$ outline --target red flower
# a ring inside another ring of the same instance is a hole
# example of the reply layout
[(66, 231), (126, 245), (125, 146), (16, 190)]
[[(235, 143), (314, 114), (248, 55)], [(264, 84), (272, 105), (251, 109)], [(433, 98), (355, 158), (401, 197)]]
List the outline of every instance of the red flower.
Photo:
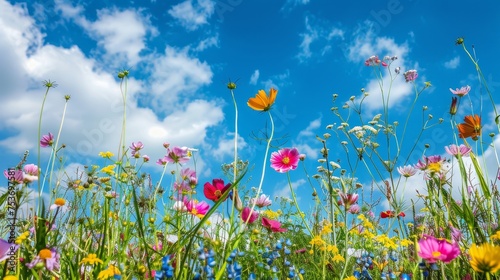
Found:
[(477, 115), (471, 116), (473, 115), (469, 115), (464, 117), (464, 123), (459, 124), (457, 125), (459, 133), (459, 138), (466, 138), (471, 137), (474, 141), (478, 139), (478, 138), (481, 134), (481, 117)]
[(397, 216), (400, 217), (405, 217), (405, 213), (404, 212), (400, 212), (400, 213), (396, 215), (396, 213), (394, 211), (388, 210), (386, 211), (381, 212), (380, 217), (383, 218), (393, 218)]
[(266, 217), (262, 217), (262, 225), (270, 230), (274, 232), (284, 232), (288, 230), (284, 228), (281, 228), (281, 223), (278, 221), (267, 219)]
[(215, 202), (217, 202), (231, 185), (230, 183), (224, 186), (224, 181), (221, 179), (213, 179), (212, 184), (208, 183), (207, 181), (204, 185), (204, 194), (206, 198), (211, 200)]

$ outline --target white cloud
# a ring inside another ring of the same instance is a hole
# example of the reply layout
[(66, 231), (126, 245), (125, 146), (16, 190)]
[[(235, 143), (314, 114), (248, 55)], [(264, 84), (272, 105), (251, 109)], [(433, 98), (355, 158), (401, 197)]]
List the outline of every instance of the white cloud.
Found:
[[(211, 148), (211, 153), (214, 157), (220, 161), (226, 157), (230, 156), (234, 157), (234, 133), (229, 133), (227, 134), (228, 138), (219, 139), (217, 146), (212, 149)], [(238, 134), (238, 139), (237, 143), (238, 147), (238, 151), (240, 151), (246, 149), (248, 145), (244, 138), (239, 135)], [(233, 158), (231, 158), (231, 163), (233, 160)]]
[(287, 0), (283, 7), (280, 9), (283, 11), (288, 12), (295, 8), (296, 7), (300, 5), (305, 5), (309, 3), (311, 1), (309, 0)]
[[(0, 106), (0, 129), (8, 132), (0, 142), (1, 149), (7, 153), (21, 154), (27, 149), (33, 150), (38, 144), (36, 137), (40, 107), (44, 92), (41, 81), (48, 79), (55, 80), (59, 86), (50, 90), (47, 96), (42, 121), (42, 134), (49, 132), (57, 134), (65, 102), (64, 95), (71, 95), (68, 105), (62, 133), (59, 143), (67, 146), (59, 152), (68, 155), (67, 164), (84, 157), (90, 160), (101, 151), (111, 151), (116, 153), (118, 149), (123, 112), (120, 82), (114, 75), (103, 70), (101, 64), (97, 59), (89, 57), (76, 46), (65, 48), (44, 43), (40, 32), (35, 25), (33, 20), (21, 6), (9, 4), (0, 0), (0, 62), (0, 71), (5, 74), (0, 77), (0, 82), (4, 84)], [(167, 105), (160, 105), (168, 108), (168, 113), (160, 117), (151, 109), (138, 106), (139, 91), (152, 84), (157, 94), (164, 94), (194, 93), (201, 85), (210, 84), (212, 75), (209, 65), (189, 56), (186, 52), (168, 48), (165, 53), (156, 55), (151, 70), (161, 66), (162, 73), (143, 80), (135, 79), (133, 70), (127, 86), (127, 136), (124, 144), (128, 146), (132, 141), (142, 141), (145, 145), (144, 153), (151, 157), (151, 165), (165, 153), (163, 142), (196, 148), (204, 145), (208, 129), (220, 123), (224, 117), (220, 103), (216, 100), (205, 100), (200, 96), (184, 100), (178, 104), (174, 99)], [(196, 162), (198, 167), (203, 166), (203, 159)], [(43, 149), (43, 154), (48, 155), (48, 149)]]
[[(287, 182), (284, 186), (280, 187), (274, 191), (273, 197), (282, 198), (292, 198), (291, 193), (290, 186)], [(305, 185), (307, 181), (304, 179), (299, 179), (296, 181), (291, 182), (291, 186), (295, 193), (297, 194), (296, 190), (301, 186)], [(299, 200), (300, 202), (300, 196), (296, 196), (298, 202)]]
[[(390, 67), (381, 69), (382, 77), (382, 81), (376, 78), (370, 80), (364, 88), (369, 95), (365, 100), (365, 113), (369, 113), (374, 110), (380, 109), (384, 104), (380, 90), (380, 83), (383, 84), (384, 96), (386, 99), (389, 94), (389, 86), (390, 88), (390, 98), (388, 101), (388, 106), (391, 107), (398, 104), (403, 107), (401, 101), (410, 95), (415, 93), (411, 84), (406, 83), (402, 73), (415, 67), (408, 63), (406, 58), (410, 50), (407, 43), (397, 44), (393, 38), (383, 37), (376, 37), (371, 28), (368, 31), (362, 30), (356, 31), (352, 44), (349, 46), (347, 56), (352, 62), (360, 63), (372, 56), (377, 54), (381, 60), (385, 56), (396, 56), (399, 58), (393, 62)], [(394, 70), (397, 66), (401, 67), (401, 74), (396, 76)], [(422, 81), (423, 79), (421, 72), (417, 81)], [(389, 71), (392, 71), (392, 77), (389, 72)]]
[(151, 95), (150, 105), (154, 108), (156, 112), (164, 111), (169, 112), (173, 109), (171, 105), (179, 101), (182, 94), (189, 96), (193, 94), (203, 86), (210, 84), (213, 74), (210, 67), (206, 62), (202, 62), (197, 58), (191, 57), (186, 50), (179, 50), (173, 47), (167, 46), (165, 53), (153, 60), (151, 81), (149, 87), (149, 92)]
[(460, 56), (457, 56), (446, 62), (444, 64), (445, 68), (450, 69), (455, 69), (459, 66), (460, 62)]
[[(320, 53), (322, 56), (328, 53), (332, 48), (331, 41), (337, 38), (342, 40), (344, 37), (344, 32), (342, 29), (334, 27), (330, 27), (331, 24), (318, 21), (314, 17), (306, 16), (305, 19), (305, 31), (299, 35), (302, 39), (302, 40), (299, 46), (299, 52), (296, 57), (302, 62), (312, 57), (314, 53)], [(315, 43), (316, 47), (315, 51), (312, 50), (313, 43)]]
[(318, 117), (318, 118), (310, 122), (307, 128), (299, 132), (298, 138), (301, 137), (309, 137), (315, 135), (314, 130), (320, 127), (321, 123), (321, 117)]
[(213, 47), (218, 47), (219, 45), (219, 39), (218, 35), (217, 35), (205, 39), (199, 42), (197, 46), (193, 49), (196, 51), (202, 51), (208, 48)]
[(187, 0), (183, 2), (172, 7), (168, 12), (171, 16), (180, 22), (182, 26), (189, 30), (195, 30), (204, 24), (208, 24), (208, 20), (213, 14), (215, 10), (215, 3), (211, 0), (196, 0), (196, 4), (193, 4), (194, 0)]
[(250, 78), (250, 82), (248, 82), (252, 85), (256, 85), (258, 81), (260, 75), (260, 71), (257, 69), (256, 69), (253, 74), (252, 74)]

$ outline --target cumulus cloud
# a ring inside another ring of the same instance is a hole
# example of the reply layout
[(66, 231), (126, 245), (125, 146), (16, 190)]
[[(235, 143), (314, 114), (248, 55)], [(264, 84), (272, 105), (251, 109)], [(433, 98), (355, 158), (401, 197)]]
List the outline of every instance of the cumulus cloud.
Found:
[[(299, 61), (303, 62), (310, 58), (317, 53), (324, 55), (328, 53), (332, 48), (331, 44), (334, 39), (338, 39), (342, 40), (344, 37), (344, 32), (342, 29), (335, 27), (331, 27), (331, 24), (327, 22), (323, 22), (311, 16), (305, 16), (305, 31), (299, 35), (301, 38), (301, 42), (299, 46), (299, 52), (296, 56)], [(315, 45), (313, 50), (313, 44)]]
[[(149, 107), (139, 106), (139, 98), (143, 89), (151, 85), (153, 97), (157, 94), (176, 94), (180, 92), (193, 92), (203, 85), (211, 83), (212, 74), (208, 64), (190, 56), (186, 52), (167, 46), (165, 53), (156, 54), (152, 63), (150, 69), (164, 66), (163, 73), (140, 79), (134, 77), (133, 70), (127, 82), (122, 84), (118, 78), (104, 69), (98, 58), (89, 57), (77, 45), (68, 48), (52, 45), (43, 41), (43, 36), (25, 9), (19, 5), (13, 5), (0, 0), (0, 62), (0, 69), (4, 75), (0, 76), (0, 81), (4, 84), (0, 109), (0, 129), (7, 131), (0, 140), (0, 147), (14, 154), (21, 154), (27, 149), (34, 149), (38, 144), (37, 135), (39, 114), (44, 92), (41, 81), (48, 79), (55, 80), (59, 86), (50, 90), (47, 97), (42, 118), (42, 134), (49, 132), (57, 134), (62, 118), (65, 102), (64, 95), (71, 95), (65, 115), (63, 129), (59, 144), (65, 144), (66, 148), (60, 151), (68, 156), (68, 165), (73, 160), (95, 156), (101, 151), (117, 152), (122, 128), (122, 119), (126, 109), (127, 125), (125, 142), (127, 146), (133, 141), (142, 141), (145, 145), (144, 154), (148, 154), (154, 160), (164, 155), (163, 143), (168, 142), (173, 145), (186, 146), (195, 148), (204, 145), (208, 129), (220, 123), (224, 117), (220, 103), (215, 100), (205, 100), (201, 96), (180, 101), (175, 98), (169, 99), (170, 103), (156, 106), (169, 109), (161, 116)], [(65, 13), (78, 17), (81, 11), (71, 9), (64, 5)], [(132, 16), (131, 13), (116, 12), (115, 17)], [(127, 108), (123, 108), (123, 97), (126, 92)], [(108, 13), (100, 19), (113, 15)], [(43, 153), (50, 152), (44, 148)]]
[(450, 69), (455, 69), (459, 66), (460, 62), (460, 56), (457, 56), (446, 62), (444, 64), (445, 68)]
[(211, 0), (196, 0), (196, 4), (194, 0), (187, 0), (183, 2), (172, 7), (168, 12), (171, 16), (177, 20), (184, 27), (189, 30), (194, 30), (198, 29), (202, 25), (208, 24), (208, 20), (213, 14), (215, 10), (215, 3)]

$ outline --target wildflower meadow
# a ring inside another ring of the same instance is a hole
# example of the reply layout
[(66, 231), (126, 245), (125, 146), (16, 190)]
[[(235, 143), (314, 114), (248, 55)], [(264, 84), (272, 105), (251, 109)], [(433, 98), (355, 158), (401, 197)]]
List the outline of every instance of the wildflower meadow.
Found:
[[(122, 95), (123, 117), (120, 140), (115, 151), (100, 151), (98, 159), (75, 170), (67, 171), (66, 146), (58, 140), (65, 131), (64, 117), (72, 97), (64, 95), (65, 103), (58, 131), (42, 131), (46, 98), (57, 85), (56, 81), (46, 80), (41, 88), (37, 148), (20, 155), (21, 162), (10, 162), (4, 174), (8, 187), (0, 196), (0, 277), (5, 280), (22, 279), (268, 279), (338, 279), (342, 280), (401, 279), (500, 279), (500, 196), (497, 186), (500, 165), (494, 140), (500, 129), (496, 103), (477, 60), (461, 37), (454, 44), (470, 59), (466, 65), (477, 75), (477, 85), (488, 98), (477, 100), (470, 94), (471, 86), (457, 83), (449, 88), (450, 110), (437, 119), (427, 106), (420, 107), (418, 101), (433, 84), (420, 78), (417, 69), (401, 69), (396, 56), (375, 53), (359, 66), (360, 70), (378, 78), (380, 92), (362, 92), (356, 97), (339, 92), (329, 95), (323, 106), (331, 106), (331, 114), (323, 135), (316, 135), (321, 158), (308, 158), (299, 148), (283, 144), (275, 133), (273, 105), (286, 102), (275, 87), (254, 92), (240, 92), (236, 82), (229, 81), (223, 89), (234, 110), (234, 156), (232, 162), (220, 162), (223, 177), (200, 181), (196, 161), (199, 148), (172, 145), (165, 139), (163, 154), (147, 154), (148, 147), (139, 140), (127, 144), (124, 139), (134, 132), (127, 129), (127, 84), (134, 71), (124, 70), (117, 73)], [(243, 105), (269, 118), (262, 124), (265, 148), (250, 161), (238, 155), (238, 111)], [(390, 85), (398, 79), (403, 79), (414, 88), (413, 99), (408, 102), (405, 119), (394, 119), (389, 107), (394, 89)], [(453, 137), (454, 143), (436, 148), (439, 153), (428, 153), (429, 145), (419, 141), (424, 132), (431, 132), (438, 127)], [(290, 197), (271, 197), (264, 186), (270, 171), (288, 180), (290, 187)], [(303, 209), (290, 180), (291, 173), (306, 179), (313, 203), (313, 208)], [(383, 105), (381, 111), (365, 111), (367, 95), (378, 95)], [(493, 166), (481, 157), (487, 150), (494, 153), (497, 161)], [(143, 169), (152, 165), (161, 166), (161, 174), (154, 176)], [(235, 94), (248, 96), (247, 104), (237, 104)], [(342, 159), (332, 157), (331, 151), (343, 151)], [(255, 176), (248, 176), (251, 168)], [(388, 73), (390, 80), (382, 79)]]

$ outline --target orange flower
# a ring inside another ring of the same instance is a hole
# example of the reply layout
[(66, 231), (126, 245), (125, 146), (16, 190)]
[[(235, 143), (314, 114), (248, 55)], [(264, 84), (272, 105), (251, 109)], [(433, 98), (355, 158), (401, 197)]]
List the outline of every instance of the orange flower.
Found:
[(474, 140), (476, 140), (479, 138), (477, 137), (481, 135), (481, 117), (477, 115), (471, 116), (473, 115), (469, 115), (464, 117), (464, 123), (460, 124), (458, 124), (459, 136), (461, 138), (466, 138), (470, 137)]
[(276, 89), (272, 88), (271, 88), (268, 96), (264, 90), (259, 90), (255, 97), (249, 98), (247, 105), (254, 110), (259, 111), (266, 111), (270, 110), (271, 106), (274, 104), (276, 97), (278, 91)]

